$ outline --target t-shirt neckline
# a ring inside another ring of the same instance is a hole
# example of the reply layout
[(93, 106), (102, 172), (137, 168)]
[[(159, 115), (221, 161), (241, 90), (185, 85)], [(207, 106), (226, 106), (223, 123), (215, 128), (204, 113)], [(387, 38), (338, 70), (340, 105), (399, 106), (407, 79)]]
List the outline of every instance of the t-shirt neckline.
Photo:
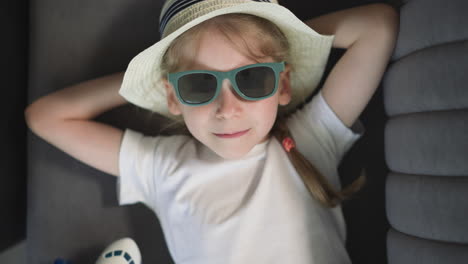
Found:
[(228, 159), (224, 159), (202, 143), (198, 142), (199, 145), (204, 149), (202, 152), (204, 157), (210, 159), (215, 157), (216, 159), (228, 161), (243, 160), (254, 156), (261, 155), (265, 152), (269, 142), (271, 141), (271, 137), (268, 138), (268, 139), (263, 142), (256, 144), (247, 154), (242, 157), (235, 159), (230, 160)]

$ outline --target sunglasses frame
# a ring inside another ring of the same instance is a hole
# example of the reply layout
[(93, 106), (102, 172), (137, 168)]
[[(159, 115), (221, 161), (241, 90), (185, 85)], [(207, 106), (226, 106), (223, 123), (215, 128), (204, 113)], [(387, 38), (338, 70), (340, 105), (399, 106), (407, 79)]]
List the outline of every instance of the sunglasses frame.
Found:
[[(167, 78), (174, 88), (179, 101), (183, 104), (190, 106), (201, 106), (206, 105), (210, 103), (216, 99), (220, 92), (222, 87), (222, 83), (224, 79), (228, 79), (236, 92), (243, 98), (250, 101), (256, 101), (265, 99), (275, 94), (277, 90), (281, 72), (284, 71), (285, 66), (285, 62), (283, 60), (282, 62), (260, 63), (247, 65), (228, 71), (223, 72), (221, 71), (199, 70), (181, 71), (183, 72), (169, 73), (167, 74)], [(240, 91), (235, 80), (235, 77), (237, 73), (243, 70), (258, 67), (267, 67), (272, 69), (275, 75), (275, 86), (272, 92), (268, 95), (263, 97), (255, 98), (247, 96)], [(217, 85), (216, 91), (213, 97), (207, 102), (194, 104), (185, 102), (180, 95), (178, 88), (178, 80), (182, 77), (194, 73), (201, 73), (210, 74), (216, 77)]]

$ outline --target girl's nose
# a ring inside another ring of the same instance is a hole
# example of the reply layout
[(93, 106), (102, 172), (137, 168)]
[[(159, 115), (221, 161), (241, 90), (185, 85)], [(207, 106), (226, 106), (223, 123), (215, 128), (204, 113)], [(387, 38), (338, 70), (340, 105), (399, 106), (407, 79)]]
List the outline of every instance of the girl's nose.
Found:
[(241, 105), (241, 101), (243, 98), (239, 96), (232, 86), (228, 79), (224, 79), (222, 83), (222, 88), (219, 94), (215, 101), (217, 106), (216, 118), (229, 119), (238, 116), (242, 110)]

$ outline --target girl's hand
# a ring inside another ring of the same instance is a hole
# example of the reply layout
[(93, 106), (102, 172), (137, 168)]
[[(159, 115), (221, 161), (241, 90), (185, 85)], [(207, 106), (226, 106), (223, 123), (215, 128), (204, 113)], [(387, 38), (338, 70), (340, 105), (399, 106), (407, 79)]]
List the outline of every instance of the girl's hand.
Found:
[(33, 132), (46, 141), (75, 158), (95, 168), (115, 176), (119, 176), (119, 167), (118, 163), (120, 146), (123, 131), (109, 125), (90, 120), (103, 112), (127, 102), (118, 94), (123, 78), (123, 73), (117, 73), (77, 84), (55, 92), (40, 98), (27, 107), (25, 114), (26, 123)]

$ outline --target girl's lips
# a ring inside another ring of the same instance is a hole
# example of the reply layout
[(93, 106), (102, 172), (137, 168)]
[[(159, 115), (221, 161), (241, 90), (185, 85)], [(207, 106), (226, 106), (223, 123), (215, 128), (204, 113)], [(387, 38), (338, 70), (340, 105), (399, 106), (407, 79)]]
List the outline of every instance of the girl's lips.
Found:
[(242, 131), (231, 134), (216, 134), (215, 132), (215, 135), (221, 138), (234, 138), (239, 137), (247, 133), (250, 129), (248, 129), (243, 131)]

